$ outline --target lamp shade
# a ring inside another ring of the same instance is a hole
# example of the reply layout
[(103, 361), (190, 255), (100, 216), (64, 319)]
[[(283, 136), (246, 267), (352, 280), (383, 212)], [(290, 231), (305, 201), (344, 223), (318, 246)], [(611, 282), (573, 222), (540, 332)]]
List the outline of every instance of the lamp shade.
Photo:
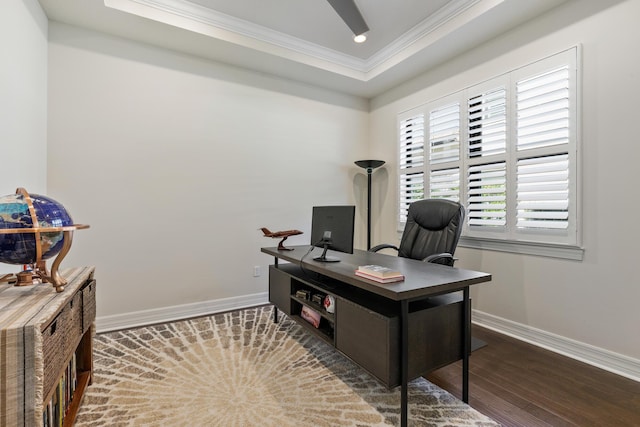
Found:
[(367, 169), (373, 169), (377, 168), (381, 166), (386, 162), (382, 160), (360, 160), (353, 162), (358, 166)]

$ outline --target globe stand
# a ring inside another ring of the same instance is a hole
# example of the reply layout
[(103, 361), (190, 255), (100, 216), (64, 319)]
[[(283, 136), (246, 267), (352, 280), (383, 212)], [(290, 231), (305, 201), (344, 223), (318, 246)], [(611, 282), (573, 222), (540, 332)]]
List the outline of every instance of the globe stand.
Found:
[(73, 234), (72, 231), (66, 230), (68, 231), (63, 231), (63, 246), (62, 248), (54, 260), (52, 266), (50, 274), (47, 269), (45, 260), (41, 260), (36, 263), (33, 270), (34, 274), (38, 278), (44, 283), (52, 283), (57, 292), (61, 292), (64, 290), (64, 286), (67, 284), (67, 280), (59, 274), (59, 267), (62, 261), (68, 253), (71, 247)]
[(0, 283), (6, 282), (9, 284), (15, 284), (17, 279), (16, 280), (16, 275), (12, 273), (11, 273), (0, 276)]
[[(89, 225), (77, 225), (62, 227), (52, 227), (33, 229), (14, 229), (0, 230), (0, 234), (36, 233), (43, 232), (51, 232), (62, 231), (63, 235), (63, 244), (62, 248), (54, 260), (52, 265), (51, 272), (47, 269), (45, 260), (39, 259), (31, 265), (32, 271), (25, 271), (15, 274), (16, 281), (15, 286), (25, 286), (33, 284), (35, 280), (39, 279), (43, 283), (51, 283), (57, 292), (62, 292), (67, 282), (65, 278), (60, 275), (59, 268), (62, 261), (68, 253), (71, 247), (73, 234), (73, 230), (89, 228)], [(3, 276), (3, 280), (11, 282), (10, 275)], [(35, 240), (39, 242), (38, 235)], [(42, 256), (39, 252), (38, 257)]]
[(23, 271), (21, 272), (16, 274), (16, 281), (15, 286), (25, 286), (33, 284), (33, 272), (31, 271)]
[[(89, 228), (89, 225), (76, 224), (56, 227), (40, 227), (39, 223), (31, 198), (28, 193), (24, 188), (17, 188), (16, 194), (22, 195), (28, 207), (29, 213), (31, 217), (32, 228), (18, 228), (0, 229), (0, 234), (28, 234), (33, 233), (35, 241), (35, 262), (28, 264), (32, 267), (32, 271), (23, 271), (15, 275), (16, 286), (26, 286), (38, 281), (45, 283), (51, 283), (57, 292), (62, 292), (67, 282), (65, 278), (60, 275), (59, 270), (60, 264), (70, 250), (73, 238), (73, 231), (79, 229), (84, 229)], [(62, 247), (52, 263), (51, 272), (49, 272), (46, 266), (46, 260), (42, 259), (43, 255), (41, 237), (41, 233), (61, 233), (62, 233), (63, 242)], [(12, 281), (9, 275), (1, 277), (2, 281)]]
[(42, 278), (49, 276), (49, 274), (46, 268), (46, 265), (44, 261), (40, 261), (39, 263), (29, 264), (30, 269), (22, 271), (14, 275), (15, 279), (15, 286), (25, 286), (35, 284), (40, 284), (46, 282), (46, 279)]

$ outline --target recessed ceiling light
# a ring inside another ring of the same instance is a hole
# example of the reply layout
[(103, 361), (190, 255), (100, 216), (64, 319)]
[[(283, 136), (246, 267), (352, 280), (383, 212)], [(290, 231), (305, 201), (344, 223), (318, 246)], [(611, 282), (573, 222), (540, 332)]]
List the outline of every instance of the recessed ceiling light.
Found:
[(358, 35), (355, 35), (354, 38), (354, 42), (359, 43), (364, 43), (362, 42), (366, 41), (366, 35), (362, 34)]

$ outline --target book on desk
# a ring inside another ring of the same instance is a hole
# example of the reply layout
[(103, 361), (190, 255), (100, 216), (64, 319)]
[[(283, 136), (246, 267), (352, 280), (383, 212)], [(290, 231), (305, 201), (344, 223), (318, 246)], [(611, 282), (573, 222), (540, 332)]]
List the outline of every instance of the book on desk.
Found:
[(404, 275), (400, 272), (387, 267), (376, 265), (362, 265), (364, 266), (359, 266), (355, 273), (358, 276), (381, 283), (392, 283), (402, 281), (404, 280)]

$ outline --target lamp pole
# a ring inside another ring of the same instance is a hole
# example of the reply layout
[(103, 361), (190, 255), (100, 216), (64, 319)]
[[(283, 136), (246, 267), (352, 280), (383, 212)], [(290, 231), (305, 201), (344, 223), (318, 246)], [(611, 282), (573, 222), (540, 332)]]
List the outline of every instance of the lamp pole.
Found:
[(354, 162), (356, 165), (365, 169), (367, 173), (368, 184), (367, 187), (367, 249), (368, 251), (371, 247), (371, 189), (372, 173), (374, 169), (379, 167), (383, 165), (386, 161), (378, 160), (360, 160)]

